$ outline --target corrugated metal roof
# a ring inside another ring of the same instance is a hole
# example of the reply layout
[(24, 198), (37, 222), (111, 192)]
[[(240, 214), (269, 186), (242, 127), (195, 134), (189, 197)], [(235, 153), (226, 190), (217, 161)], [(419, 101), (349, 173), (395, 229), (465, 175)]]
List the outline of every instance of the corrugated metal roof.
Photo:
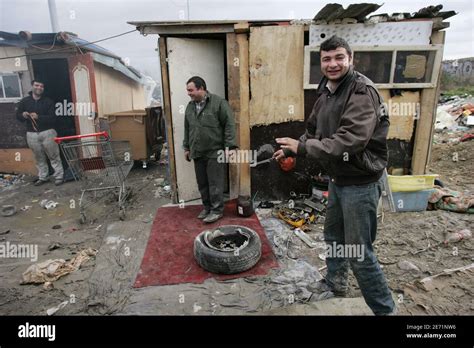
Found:
[(325, 5), (314, 17), (314, 21), (321, 20), (329, 21), (337, 19), (352, 18), (356, 19), (359, 21), (363, 21), (367, 15), (379, 9), (383, 5), (374, 4), (370, 3), (350, 4), (346, 10), (342, 5), (335, 3)]
[[(11, 46), (23, 48), (31, 48), (31, 47), (44, 45), (51, 46), (58, 47), (63, 48), (67, 46), (74, 47), (79, 46), (81, 50), (93, 52), (104, 57), (101, 62), (105, 65), (102, 61), (106, 61), (110, 64), (106, 64), (112, 67), (128, 77), (137, 81), (141, 78), (141, 74), (135, 69), (124, 64), (119, 56), (104, 48), (95, 44), (92, 44), (85, 40), (71, 33), (61, 34), (63, 33), (31, 33), (31, 40), (24, 40), (19, 34), (0, 31), (0, 46)], [(97, 57), (96, 61), (100, 61), (100, 57)], [(54, 47), (51, 51), (54, 52)]]

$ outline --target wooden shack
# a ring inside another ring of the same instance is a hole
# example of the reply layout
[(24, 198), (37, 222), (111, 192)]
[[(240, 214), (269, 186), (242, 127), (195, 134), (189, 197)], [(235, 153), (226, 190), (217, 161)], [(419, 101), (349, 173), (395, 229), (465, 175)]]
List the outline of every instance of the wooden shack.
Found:
[[(321, 77), (319, 66), (319, 44), (334, 34), (346, 38), (354, 51), (355, 68), (373, 80), (383, 95), (392, 118), (389, 136), (389, 170), (402, 167), (406, 173), (423, 174), (429, 161), (445, 35), (443, 30), (450, 25), (442, 21), (454, 12), (420, 11), (412, 16), (406, 13), (365, 17), (381, 6), (369, 4), (351, 5), (346, 11), (338, 4), (329, 4), (316, 14), (313, 20), (226, 20), (220, 21), (128, 22), (144, 35), (157, 34), (161, 65), (164, 111), (167, 123), (170, 170), (174, 201), (188, 201), (199, 197), (192, 165), (184, 160), (182, 145), (184, 122), (184, 110), (189, 100), (185, 88), (186, 80), (193, 75), (200, 75), (206, 80), (209, 90), (226, 98), (234, 111), (240, 149), (258, 150), (264, 144), (275, 144), (274, 137), (287, 136), (297, 138), (304, 133), (305, 124), (315, 100), (315, 90)], [(314, 161), (298, 159), (293, 172), (282, 172), (276, 163), (251, 168), (249, 164), (229, 164), (228, 190), (230, 198), (235, 198), (239, 193), (257, 195), (257, 200), (287, 198), (290, 192), (309, 193), (311, 188), (311, 177), (322, 171)]]

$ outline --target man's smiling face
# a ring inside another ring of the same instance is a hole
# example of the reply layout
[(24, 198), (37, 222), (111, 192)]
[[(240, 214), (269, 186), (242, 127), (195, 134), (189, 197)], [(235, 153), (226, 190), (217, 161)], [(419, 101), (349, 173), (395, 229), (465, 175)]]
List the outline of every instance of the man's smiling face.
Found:
[(345, 76), (349, 69), (353, 61), (353, 57), (349, 55), (346, 49), (342, 47), (339, 47), (333, 50), (327, 51), (321, 50), (320, 54), (321, 58), (321, 70), (324, 76), (326, 76), (330, 81), (337, 82), (341, 80)]

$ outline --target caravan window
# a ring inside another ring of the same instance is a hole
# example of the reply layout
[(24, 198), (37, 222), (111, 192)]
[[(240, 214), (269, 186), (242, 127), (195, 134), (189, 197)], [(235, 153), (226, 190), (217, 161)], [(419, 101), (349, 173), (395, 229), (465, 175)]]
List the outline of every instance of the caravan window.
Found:
[(6, 73), (8, 74), (2, 73), (4, 74), (0, 74), (0, 99), (6, 100), (13, 99), (17, 99), (22, 97), (20, 81), (18, 74), (10, 73)]

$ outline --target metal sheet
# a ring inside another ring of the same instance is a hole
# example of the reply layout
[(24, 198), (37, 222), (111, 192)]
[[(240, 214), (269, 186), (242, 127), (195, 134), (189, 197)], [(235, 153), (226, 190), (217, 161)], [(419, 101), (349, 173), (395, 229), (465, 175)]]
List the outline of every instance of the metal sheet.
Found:
[(347, 40), (350, 45), (394, 45), (414, 46), (417, 45), (428, 45), (430, 42), (430, 38), (432, 31), (432, 20), (428, 21), (404, 22), (388, 22), (371, 25), (367, 25), (362, 23), (352, 24), (322, 25), (310, 25), (310, 46), (318, 46), (325, 40), (334, 35), (339, 36)]

